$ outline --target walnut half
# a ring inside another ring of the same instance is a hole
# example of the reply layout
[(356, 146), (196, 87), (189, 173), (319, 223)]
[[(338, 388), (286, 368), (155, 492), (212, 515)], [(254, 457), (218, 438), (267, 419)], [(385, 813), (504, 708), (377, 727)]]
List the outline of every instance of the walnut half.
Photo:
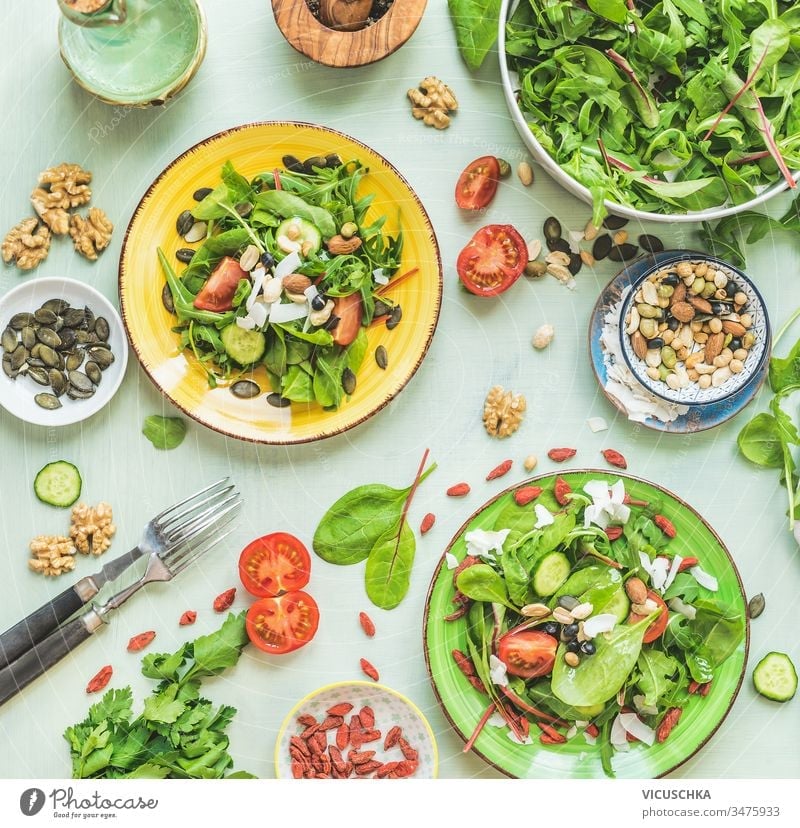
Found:
[(70, 530), (70, 535), (78, 551), (83, 554), (100, 555), (108, 549), (116, 529), (113, 523), (113, 515), (112, 508), (109, 504), (101, 502), (95, 507), (91, 507), (83, 503), (78, 503), (72, 510), (72, 524)]
[(68, 537), (40, 535), (33, 539), (30, 543), (32, 558), (28, 561), (30, 569), (46, 576), (53, 577), (75, 569), (75, 548)]
[(484, 408), (483, 420), (486, 431), (491, 436), (502, 438), (509, 436), (515, 432), (520, 426), (526, 409), (526, 398), (521, 394), (514, 394), (498, 385), (491, 388), (487, 395)]
[(93, 207), (89, 211), (85, 219), (77, 213), (72, 215), (69, 222), (69, 232), (74, 244), (75, 250), (88, 259), (94, 261), (98, 258), (98, 253), (105, 249), (110, 242), (113, 230), (113, 225), (101, 209)]
[(2, 244), (2, 258), (5, 263), (15, 262), (17, 267), (22, 270), (31, 270), (38, 266), (47, 256), (49, 252), (51, 237), (49, 229), (45, 226), (40, 226), (37, 218), (29, 218), (21, 221), (9, 231)]

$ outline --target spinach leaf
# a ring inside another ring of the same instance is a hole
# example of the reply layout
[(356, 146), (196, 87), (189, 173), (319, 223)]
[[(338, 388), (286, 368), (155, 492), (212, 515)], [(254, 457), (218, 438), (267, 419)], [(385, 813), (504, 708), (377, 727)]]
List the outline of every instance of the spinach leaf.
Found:
[(369, 343), (364, 327), (360, 328), (355, 340), (347, 347), (347, 365), (353, 373), (357, 373), (363, 363), (365, 357), (367, 352)]
[(297, 402), (313, 402), (315, 398), (313, 388), (312, 371), (307, 362), (288, 366), (286, 372), (282, 378), (281, 395), (285, 398)]
[(165, 417), (158, 415), (151, 415), (145, 418), (142, 432), (155, 448), (162, 450), (174, 449), (182, 443), (185, 437), (187, 428), (183, 419), (176, 417)]
[(744, 637), (745, 625), (744, 617), (712, 600), (702, 599), (695, 602), (696, 616), (690, 623), (692, 630), (703, 641), (700, 650), (713, 667), (718, 667), (736, 650)]
[(758, 414), (743, 427), (738, 436), (737, 443), (740, 451), (750, 461), (758, 465), (771, 468), (782, 468), (784, 460), (782, 436), (776, 418), (769, 413), (763, 412)]
[(376, 541), (367, 558), (365, 574), (366, 592), (372, 603), (383, 609), (389, 610), (398, 606), (408, 592), (415, 553), (415, 540), (414, 535), (407, 522), (403, 522), (398, 533), (393, 527)]
[(494, 44), (497, 38), (501, 0), (448, 0), (450, 15), (456, 31), (456, 40), (462, 57), (469, 68), (473, 70), (480, 68), (487, 54)]
[(674, 679), (678, 670), (678, 664), (677, 660), (661, 651), (652, 649), (642, 650), (636, 663), (636, 667), (639, 673), (637, 681), (637, 686), (645, 697), (644, 704), (649, 705), (656, 705), (661, 698), (671, 692), (675, 687), (676, 683)]
[(505, 582), (511, 602), (518, 607), (522, 607), (528, 603), (530, 591), (529, 586), (531, 578), (530, 573), (518, 558), (517, 549), (509, 548), (504, 551), (499, 560), (502, 567)]
[(315, 361), (315, 367), (313, 379), (313, 392), (318, 404), (323, 407), (338, 407), (344, 395), (344, 390), (342, 386), (342, 375), (347, 364), (347, 354), (345, 350), (337, 349), (337, 351), (327, 352), (319, 352)]
[(318, 228), (324, 239), (328, 239), (337, 234), (337, 228), (334, 218), (328, 210), (311, 204), (299, 196), (284, 190), (269, 190), (258, 194), (255, 198), (255, 206), (287, 218), (296, 217), (310, 222)]
[(456, 586), (459, 591), (468, 597), (476, 601), (501, 604), (515, 608), (510, 603), (504, 579), (488, 564), (476, 564), (462, 571), (457, 578)]

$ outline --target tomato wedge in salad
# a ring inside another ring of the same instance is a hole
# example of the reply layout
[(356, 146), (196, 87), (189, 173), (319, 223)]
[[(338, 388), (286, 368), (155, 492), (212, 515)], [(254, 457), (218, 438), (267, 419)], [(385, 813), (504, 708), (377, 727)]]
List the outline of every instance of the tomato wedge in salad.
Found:
[(460, 280), (471, 293), (482, 296), (496, 296), (511, 287), (521, 275), (528, 261), (527, 245), (516, 229), (509, 225), (487, 225), (477, 231), (459, 255), (457, 262), (457, 270)]
[(501, 638), (498, 645), (498, 658), (506, 664), (508, 674), (527, 679), (548, 675), (552, 670), (554, 665), (558, 646), (558, 641), (555, 637), (543, 632), (534, 630), (507, 633)]
[(304, 591), (292, 591), (278, 597), (262, 598), (249, 608), (246, 618), (246, 630), (251, 642), (258, 648), (265, 652), (275, 654), (285, 654), (301, 648), (310, 642), (316, 633), (319, 622), (319, 609), (313, 598)]
[(459, 208), (471, 210), (478, 210), (487, 206), (495, 196), (500, 175), (500, 166), (497, 158), (493, 156), (483, 156), (470, 163), (462, 172), (456, 185), (455, 194), (456, 203)]
[(310, 578), (311, 559), (308, 550), (300, 540), (289, 533), (278, 532), (263, 536), (253, 541), (244, 548), (239, 558), (239, 575), (243, 585), (248, 592), (257, 597), (274, 597), (286, 592), (300, 589), (306, 585)]
[(240, 279), (248, 279), (248, 273), (243, 270), (235, 259), (225, 255), (211, 274), (193, 301), (193, 305), (198, 309), (216, 312), (224, 312), (233, 308), (233, 301)]
[[(668, 623), (668, 607), (659, 594), (652, 590), (648, 590), (647, 598), (657, 604), (661, 611), (651, 624), (648, 627), (643, 638), (643, 644), (651, 643), (659, 638), (664, 632)], [(627, 620), (627, 624), (634, 624), (645, 619), (647, 616), (631, 612)]]

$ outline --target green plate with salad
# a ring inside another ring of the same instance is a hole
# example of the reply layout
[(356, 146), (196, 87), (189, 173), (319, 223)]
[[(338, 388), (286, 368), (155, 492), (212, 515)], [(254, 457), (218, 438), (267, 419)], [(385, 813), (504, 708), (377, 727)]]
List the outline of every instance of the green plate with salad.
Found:
[(718, 729), (734, 702), (744, 675), (749, 639), (744, 587), (726, 547), (701, 516), (675, 495), (645, 480), (605, 470), (580, 470), (540, 476), (502, 492), (472, 516), (449, 545), (433, 577), (426, 605), (424, 639), (426, 659), (434, 688), (447, 718), (472, 750), (506, 775), (523, 778), (653, 778), (665, 775), (694, 755)]

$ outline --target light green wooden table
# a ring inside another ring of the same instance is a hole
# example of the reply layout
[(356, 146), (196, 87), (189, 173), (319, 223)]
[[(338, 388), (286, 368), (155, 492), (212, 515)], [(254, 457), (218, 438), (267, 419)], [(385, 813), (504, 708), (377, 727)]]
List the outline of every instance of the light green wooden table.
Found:
[[(441, 321), (428, 357), (407, 389), (382, 413), (341, 437), (292, 449), (260, 447), (223, 438), (191, 422), (186, 442), (174, 452), (156, 452), (139, 432), (145, 415), (172, 412), (132, 358), (123, 387), (109, 406), (85, 424), (55, 430), (28, 426), (0, 410), (0, 584), (0, 628), (6, 628), (66, 586), (69, 580), (47, 581), (27, 569), (27, 543), (34, 534), (63, 532), (69, 516), (35, 501), (32, 478), (44, 463), (66, 457), (85, 473), (84, 500), (111, 502), (119, 529), (112, 551), (129, 549), (150, 516), (205, 482), (230, 474), (243, 490), (248, 505), (231, 543), (169, 586), (153, 586), (132, 600), (105, 631), (0, 710), (0, 777), (64, 777), (71, 771), (63, 730), (87, 712), (86, 681), (102, 664), (113, 663), (118, 687), (129, 682), (139, 700), (153, 685), (138, 674), (139, 658), (124, 651), (131, 633), (157, 628), (162, 651), (185, 640), (176, 618), (189, 606), (201, 611), (193, 632), (209, 631), (220, 621), (209, 609), (213, 595), (237, 583), (236, 560), (244, 543), (268, 531), (289, 530), (309, 543), (318, 519), (334, 499), (356, 483), (379, 481), (406, 486), (427, 446), (440, 467), (419, 492), (410, 517), (414, 526), (428, 509), (438, 514), (437, 527), (419, 542), (410, 595), (397, 610), (371, 612), (380, 632), (367, 641), (357, 626), (356, 611), (368, 607), (359, 568), (336, 568), (315, 559), (311, 586), (324, 618), (314, 644), (288, 657), (268, 659), (248, 648), (238, 667), (206, 686), (211, 697), (239, 708), (230, 732), (236, 765), (264, 777), (273, 775), (272, 752), (278, 726), (298, 698), (326, 682), (359, 677), (358, 661), (363, 655), (379, 666), (383, 681), (412, 697), (428, 714), (439, 741), (442, 777), (477, 777), (495, 774), (476, 757), (465, 755), (436, 703), (425, 672), (422, 648), (422, 608), (431, 574), (445, 545), (466, 517), (497, 489), (481, 482), (486, 471), (508, 455), (518, 461), (535, 452), (548, 470), (547, 447), (575, 444), (582, 463), (596, 464), (605, 445), (625, 451), (631, 472), (664, 485), (697, 507), (730, 546), (749, 593), (765, 592), (768, 610), (752, 627), (751, 662), (773, 649), (787, 651), (800, 663), (796, 617), (800, 587), (800, 555), (785, 526), (783, 493), (776, 473), (759, 471), (738, 458), (734, 439), (747, 414), (711, 432), (686, 437), (662, 436), (620, 418), (599, 391), (586, 359), (587, 318), (599, 289), (615, 271), (612, 263), (581, 271), (575, 293), (552, 280), (524, 281), (496, 302), (473, 299), (458, 289), (453, 264), (466, 239), (483, 222), (511, 222), (528, 238), (540, 235), (543, 218), (555, 214), (566, 228), (582, 228), (590, 212), (540, 171), (531, 190), (509, 180), (485, 216), (467, 217), (455, 209), (452, 192), (458, 171), (478, 154), (495, 153), (515, 163), (526, 156), (504, 106), (495, 56), (474, 76), (460, 62), (444, 0), (432, 0), (418, 32), (399, 52), (375, 66), (339, 72), (307, 62), (283, 41), (266, 0), (205, 0), (210, 32), (207, 60), (187, 90), (161, 110), (117, 110), (92, 99), (75, 85), (58, 57), (55, 1), (3, 4), (0, 13), (0, 159), (3, 181), (0, 227), (9, 227), (27, 213), (27, 197), (40, 170), (63, 160), (81, 163), (94, 172), (94, 204), (104, 208), (117, 226), (112, 245), (96, 265), (87, 264), (62, 240), (34, 277), (0, 269), (0, 290), (6, 291), (24, 278), (59, 275), (85, 280), (116, 302), (117, 261), (124, 230), (147, 184), (180, 152), (208, 135), (236, 124), (271, 118), (316, 121), (350, 133), (390, 158), (416, 189), (433, 219), (445, 262), (445, 292)], [(693, 777), (797, 777), (800, 773), (800, 700), (781, 707), (755, 695), (749, 673), (731, 715), (706, 748), (675, 775)], [(748, 267), (765, 296), (776, 328), (800, 302), (799, 238), (780, 238), (751, 250)], [(412, 119), (404, 92), (428, 74), (438, 75), (455, 89), (461, 106), (450, 130), (437, 132)], [(484, 394), (496, 382), (526, 394), (530, 410), (520, 431), (503, 444), (485, 436), (480, 419)], [(692, 227), (648, 226), (674, 247), (695, 243)], [(543, 321), (555, 325), (555, 341), (544, 353), (531, 349), (530, 336)], [(462, 479), (474, 481), (473, 495), (459, 502), (444, 497), (446, 487)], [(606, 417), (611, 430), (593, 435), (585, 423), (588, 416)], [(75, 574), (89, 575), (91, 562), (81, 560)]]

